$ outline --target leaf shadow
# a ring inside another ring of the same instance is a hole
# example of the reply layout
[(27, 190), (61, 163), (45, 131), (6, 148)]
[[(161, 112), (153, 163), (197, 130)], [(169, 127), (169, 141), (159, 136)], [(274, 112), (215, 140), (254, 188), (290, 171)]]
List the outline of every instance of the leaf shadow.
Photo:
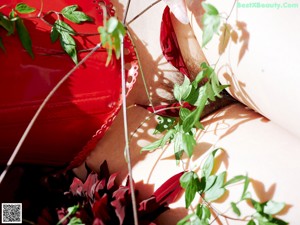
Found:
[(241, 33), (241, 36), (239, 38), (239, 42), (242, 42), (242, 45), (239, 54), (238, 64), (240, 63), (245, 54), (248, 49), (249, 45), (250, 34), (247, 29), (247, 24), (244, 22), (240, 21), (236, 21), (236, 24), (238, 29)]

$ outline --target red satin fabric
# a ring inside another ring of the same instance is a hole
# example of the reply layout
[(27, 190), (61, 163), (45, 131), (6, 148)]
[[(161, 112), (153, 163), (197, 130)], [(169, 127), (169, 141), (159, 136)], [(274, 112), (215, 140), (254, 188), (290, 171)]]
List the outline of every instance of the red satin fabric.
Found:
[(188, 77), (190, 77), (190, 75), (188, 71), (182, 56), (181, 53), (175, 32), (173, 26), (171, 19), (170, 11), (169, 7), (166, 7), (163, 13), (161, 25), (160, 36), (160, 41), (162, 52), (164, 56), (167, 60), (170, 63), (180, 71), (180, 72)]
[[(120, 61), (114, 58), (109, 66), (105, 67), (107, 52), (103, 49), (94, 54), (78, 69), (70, 77), (59, 89), (51, 99), (42, 112), (16, 158), (16, 162), (25, 163), (35, 163), (51, 165), (63, 165), (71, 161), (82, 149), (95, 132), (106, 123), (112, 120), (119, 109), (121, 104), (121, 76)], [(29, 0), (21, 1), (38, 9), (37, 12), (27, 15), (21, 15), (32, 39), (33, 52), (35, 56), (33, 60), (22, 47), (17, 35), (9, 36), (0, 27), (0, 35), (6, 50), (4, 54), (0, 49), (0, 164), (6, 163), (27, 125), (39, 106), (50, 91), (65, 74), (73, 68), (74, 64), (69, 56), (63, 52), (59, 42), (52, 44), (50, 38), (51, 27), (36, 16), (41, 8), (41, 1)], [(97, 29), (102, 23), (102, 11), (96, 0), (81, 0), (75, 2), (71, 0), (61, 0), (59, 1), (43, 1), (42, 15), (50, 10), (59, 11), (69, 5), (78, 4), (81, 10), (94, 19), (93, 23), (85, 23), (78, 25), (65, 20), (75, 31), (85, 34), (95, 34), (93, 35), (84, 35), (75, 37), (78, 48), (77, 50), (89, 49), (95, 46), (100, 40)], [(130, 42), (127, 37), (125, 44), (129, 51), (124, 60), (128, 63), (135, 61), (135, 55)], [(6, 0), (0, 4), (7, 5), (1, 12), (6, 14), (20, 1)], [(110, 14), (114, 13), (110, 1), (100, 1), (105, 3)], [(88, 52), (77, 53), (80, 61)], [(48, 22), (53, 23), (52, 14), (45, 18)], [(136, 69), (133, 75), (136, 76)]]

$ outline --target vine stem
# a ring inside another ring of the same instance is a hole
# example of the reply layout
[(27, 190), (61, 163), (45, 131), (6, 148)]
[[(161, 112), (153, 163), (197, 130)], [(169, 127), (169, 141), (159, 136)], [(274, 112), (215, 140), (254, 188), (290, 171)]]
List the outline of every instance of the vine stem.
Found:
[(41, 112), (44, 108), (45, 106), (53, 95), (59, 88), (73, 73), (80, 66), (95, 52), (101, 47), (101, 43), (98, 43), (83, 59), (66, 74), (56, 85), (50, 92), (39, 107), (35, 114), (28, 125), (17, 145), (9, 159), (9, 160), (6, 165), (6, 167), (3, 171), (0, 176), (0, 185), (11, 166), (13, 162), (21, 147), (28, 135), (33, 126)]
[(244, 218), (237, 218), (228, 216), (223, 213), (220, 213), (212, 204), (208, 202), (200, 195), (201, 201), (215, 212), (216, 214), (215, 218), (210, 222), (210, 225), (214, 223), (218, 217), (219, 218), (221, 216), (226, 219), (237, 221), (241, 221), (246, 222), (244, 221), (249, 221), (248, 216)]
[(149, 102), (151, 107), (152, 107), (153, 112), (155, 112), (154, 106), (153, 105), (152, 98), (151, 98), (147, 83), (145, 78), (145, 74), (144, 74), (141, 62), (140, 57), (138, 52), (133, 38), (132, 37), (131, 33), (128, 28), (128, 35), (131, 40), (132, 43), (135, 51), (139, 67), (139, 68), (141, 75), (145, 91)]
[(121, 67), (122, 87), (122, 99), (123, 119), (124, 126), (125, 146), (125, 151), (127, 162), (129, 177), (129, 183), (131, 192), (131, 196), (133, 213), (134, 221), (134, 225), (138, 225), (138, 220), (136, 202), (134, 187), (133, 181), (132, 170), (131, 159), (130, 154), (128, 128), (127, 118), (126, 97), (126, 85), (125, 70), (124, 49), (124, 37), (122, 37), (121, 46)]
[(127, 25), (131, 24), (133, 22), (143, 14), (146, 12), (155, 5), (159, 3), (160, 2), (162, 1), (160, 0), (159, 0), (155, 1), (155, 2), (151, 4), (138, 14), (132, 19), (127, 23)]
[[(131, 194), (132, 207), (133, 213), (134, 225), (139, 225), (137, 213), (136, 200), (134, 186), (133, 182), (132, 169), (129, 144), (128, 125), (127, 117), (126, 90), (126, 85), (125, 70), (124, 49), (124, 37), (122, 37), (121, 40), (121, 68), (122, 88), (122, 99), (123, 119), (124, 126), (125, 146), (124, 153), (126, 154), (125, 159), (127, 160), (127, 164), (129, 176), (129, 182)], [(126, 27), (126, 21), (131, 1), (132, 0), (128, 0), (125, 10), (123, 21), (123, 26)]]

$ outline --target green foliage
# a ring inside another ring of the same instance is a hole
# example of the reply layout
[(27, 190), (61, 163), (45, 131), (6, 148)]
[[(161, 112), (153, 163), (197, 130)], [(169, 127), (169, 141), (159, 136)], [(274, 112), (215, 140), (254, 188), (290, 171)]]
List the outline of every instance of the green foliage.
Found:
[(155, 129), (154, 134), (156, 134), (164, 132), (166, 130), (171, 129), (174, 124), (175, 120), (174, 118), (168, 117), (158, 116), (158, 123)]
[(198, 204), (196, 210), (196, 212), (194, 212), (188, 215), (178, 222), (177, 225), (209, 225), (210, 223), (209, 221), (211, 217), (211, 213), (209, 208), (206, 205)]
[(103, 47), (107, 49), (108, 55), (106, 63), (106, 67), (107, 66), (111, 60), (113, 50), (114, 51), (117, 59), (121, 58), (120, 57), (121, 51), (121, 44), (126, 33), (125, 27), (123, 25), (116, 17), (110, 17), (108, 21), (103, 24), (105, 25), (98, 28), (98, 32), (100, 33), (101, 42)]
[[(16, 5), (16, 7), (10, 12), (9, 17), (8, 17), (1, 13), (0, 14), (0, 27), (5, 28), (3, 29), (7, 31), (7, 36), (14, 35), (16, 30), (18, 35), (18, 36), (24, 49), (28, 52), (28, 53), (33, 59), (34, 55), (32, 49), (32, 44), (30, 36), (22, 18), (18, 16), (17, 12), (18, 13), (25, 14), (30, 13), (35, 11), (36, 9), (27, 5), (23, 3), (20, 3)], [(0, 46), (3, 51), (5, 51), (5, 48), (1, 38), (0, 39)]]
[(71, 36), (75, 34), (75, 31), (66, 23), (60, 20), (56, 20), (51, 30), (50, 37), (51, 37), (51, 41), (54, 42), (59, 38), (60, 42), (61, 45), (64, 50), (71, 58), (76, 65), (78, 62), (77, 56), (76, 43), (73, 37)]
[(15, 27), (15, 26), (14, 22), (7, 17), (1, 13), (0, 14), (0, 26), (6, 30), (7, 32), (7, 36), (9, 36), (14, 33)]
[(220, 16), (218, 11), (213, 5), (203, 2), (202, 1), (202, 6), (205, 11), (205, 12), (202, 18), (203, 28), (202, 43), (202, 47), (205, 47), (207, 44), (212, 38), (214, 34), (218, 32), (220, 25)]
[[(68, 213), (56, 224), (58, 225), (63, 224), (69, 217), (73, 215), (79, 210), (80, 206), (79, 205), (75, 205), (71, 207), (70, 207), (67, 209)], [(69, 225), (78, 224), (76, 225), (82, 224), (82, 221), (78, 218), (75, 217), (71, 218), (71, 219), (68, 224)]]
[(18, 19), (17, 21), (16, 19), (16, 29), (18, 33), (19, 38), (24, 48), (33, 59), (34, 56), (32, 50), (32, 44), (30, 36), (27, 29), (24, 24), (22, 19)]
[(15, 9), (18, 13), (25, 14), (32, 13), (32, 12), (36, 11), (36, 9), (24, 3), (18, 3), (15, 8)]
[(84, 225), (80, 218), (76, 217), (72, 217), (68, 224), (69, 225)]
[(180, 183), (181, 185), (185, 190), (185, 198), (186, 208), (188, 208), (194, 199), (196, 195), (196, 194), (199, 190), (199, 188), (201, 188), (198, 176), (197, 175), (197, 174), (192, 171), (191, 172), (187, 172), (182, 175), (180, 179)]
[(68, 6), (63, 9), (62, 9), (61, 13), (63, 16), (65, 18), (71, 21), (72, 22), (79, 24), (82, 22), (91, 21), (93, 21), (92, 18), (87, 15), (83, 12), (79, 11), (77, 11), (78, 7), (78, 5), (70, 5), (72, 6)]
[(263, 212), (267, 214), (273, 215), (278, 213), (283, 210), (284, 206), (285, 208), (285, 203), (281, 202), (276, 202), (272, 200), (271, 200), (269, 201), (268, 201), (264, 207), (264, 208)]
[(5, 48), (3, 44), (2, 38), (0, 36), (0, 47), (4, 52), (5, 50)]
[[(285, 222), (272, 216), (281, 211), (285, 205), (284, 203), (277, 203), (271, 200), (265, 203), (260, 203), (253, 200), (248, 189), (250, 182), (248, 175), (237, 175), (226, 181), (227, 172), (215, 173), (214, 168), (217, 153), (223, 149), (217, 148), (209, 154), (200, 169), (201, 174), (200, 178), (197, 173), (193, 171), (186, 171), (180, 179), (181, 186), (185, 191), (185, 207), (189, 208), (195, 200), (197, 193), (201, 199), (196, 210), (179, 221), (177, 225), (210, 225), (211, 213), (215, 209), (208, 207), (211, 203), (221, 198), (226, 192), (227, 188), (236, 183), (243, 183), (241, 198), (236, 202), (230, 202), (231, 208), (238, 218), (242, 213), (238, 205), (242, 201), (248, 200), (252, 201), (255, 212), (248, 217), (252, 218), (247, 223), (251, 225), (256, 224), (260, 225), (285, 224)], [(165, 133), (165, 135), (160, 139), (143, 148), (142, 151), (153, 151), (158, 148), (162, 148), (165, 144), (174, 142), (174, 152), (175, 158), (178, 164), (183, 154), (192, 158), (196, 144), (195, 135), (196, 128), (204, 129), (199, 120), (206, 105), (210, 102), (222, 97), (221, 93), (227, 86), (220, 84), (213, 68), (202, 62), (201, 67), (202, 70), (192, 83), (186, 76), (181, 85), (174, 85), (174, 95), (176, 99), (181, 105), (179, 112), (179, 118), (158, 117), (158, 124), (154, 133)], [(195, 108), (191, 110), (183, 107), (187, 102)], [(210, 13), (216, 13), (213, 8), (208, 8)], [(198, 87), (201, 82), (202, 86)]]
[(241, 212), (239, 208), (238, 208), (236, 203), (232, 202), (231, 201), (231, 206), (233, 210), (233, 211), (237, 216), (241, 216)]
[[(71, 58), (76, 65), (78, 62), (77, 56), (76, 43), (73, 37), (77, 34), (70, 25), (64, 22), (60, 19), (60, 15), (72, 22), (79, 24), (83, 22), (87, 22), (92, 21), (92, 18), (87, 15), (83, 12), (79, 11), (77, 5), (72, 5), (66, 7), (59, 12), (55, 12), (58, 16), (58, 18), (53, 25), (51, 29), (50, 36), (52, 43), (59, 39), (61, 45), (63, 49)], [(8, 17), (0, 13), (0, 27), (4, 28), (7, 32), (7, 36), (14, 34), (16, 29), (20, 40), (24, 48), (33, 59), (34, 55), (32, 49), (32, 44), (31, 40), (30, 35), (26, 27), (22, 18), (17, 14), (26, 14), (31, 13), (36, 11), (36, 9), (24, 3), (18, 3), (15, 7), (10, 13)], [(0, 36), (0, 48), (5, 51), (4, 45)]]
[(256, 214), (253, 215), (253, 223), (255, 220), (257, 221), (259, 225), (284, 225), (289, 224), (281, 219), (275, 218), (272, 216), (279, 213), (284, 209), (285, 206), (285, 203), (277, 202), (270, 200), (266, 202), (262, 203), (258, 202), (253, 199), (250, 199), (253, 206), (256, 211)]

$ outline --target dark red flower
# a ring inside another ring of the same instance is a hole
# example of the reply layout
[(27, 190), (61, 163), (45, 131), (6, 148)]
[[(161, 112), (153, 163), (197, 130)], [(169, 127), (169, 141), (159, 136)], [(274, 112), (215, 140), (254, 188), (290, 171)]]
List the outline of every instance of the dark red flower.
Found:
[[(133, 217), (131, 197), (131, 191), (129, 185), (129, 178), (128, 178), (125, 186), (117, 185), (115, 180), (117, 173), (110, 175), (106, 160), (100, 165), (100, 173), (91, 172), (84, 183), (75, 177), (70, 187), (70, 193), (74, 198), (79, 197), (80, 201), (78, 202), (84, 207), (82, 208), (89, 206), (90, 209), (85, 209), (92, 212), (92, 217), (93, 224), (118, 225), (129, 225), (133, 224)], [(138, 210), (138, 218), (140, 223), (143, 224), (154, 225), (153, 220), (163, 212), (169, 209), (168, 205), (175, 201), (182, 189), (179, 182), (182, 173), (178, 173), (169, 179), (148, 198), (142, 201), (135, 203)]]

